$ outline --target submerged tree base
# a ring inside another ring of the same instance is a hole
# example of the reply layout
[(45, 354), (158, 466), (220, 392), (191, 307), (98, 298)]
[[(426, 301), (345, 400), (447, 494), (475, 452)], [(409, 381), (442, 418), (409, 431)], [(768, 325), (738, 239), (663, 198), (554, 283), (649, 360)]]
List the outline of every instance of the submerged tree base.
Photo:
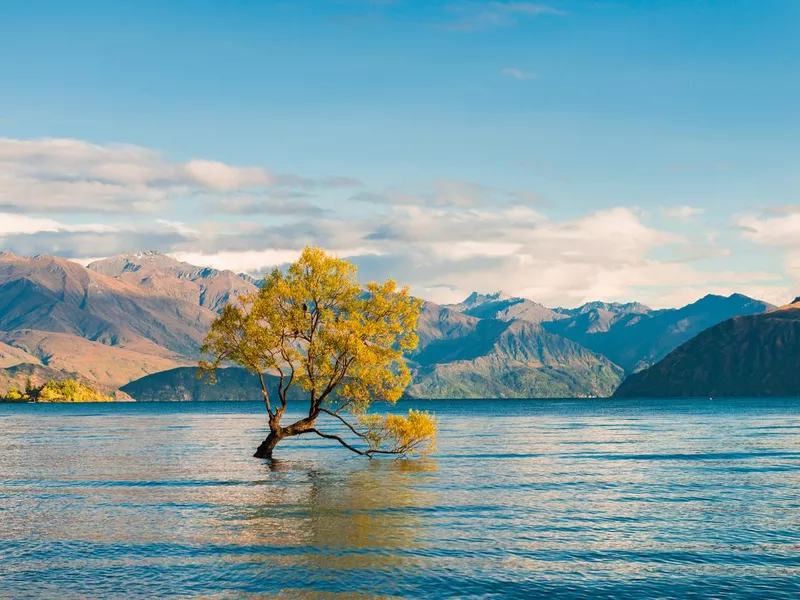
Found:
[(376, 455), (406, 455), (413, 454), (426, 455), (434, 450), (438, 424), (435, 417), (426, 412), (410, 409), (407, 416), (394, 414), (380, 415), (357, 415), (356, 427), (340, 415), (320, 406), (319, 412), (338, 419), (358, 438), (365, 444), (359, 447), (350, 443), (338, 435), (322, 432), (316, 426), (314, 419), (309, 418), (303, 419), (288, 427), (281, 427), (271, 419), (271, 430), (268, 436), (259, 446), (253, 456), (262, 459), (272, 459), (274, 449), (283, 438), (306, 434), (313, 434), (325, 439), (335, 441), (345, 448), (361, 456), (372, 458)]
[(267, 459), (271, 459), (274, 449), (280, 441), (282, 439), (271, 432), (266, 439), (260, 444), (253, 456), (256, 458)]

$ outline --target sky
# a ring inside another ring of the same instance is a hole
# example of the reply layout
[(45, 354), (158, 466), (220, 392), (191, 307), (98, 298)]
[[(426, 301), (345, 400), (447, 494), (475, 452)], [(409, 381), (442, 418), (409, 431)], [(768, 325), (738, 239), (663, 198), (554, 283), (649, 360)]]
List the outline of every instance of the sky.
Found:
[(742, 293), (782, 305), (800, 294), (800, 0), (536, 0), (274, 0), (122, 0), (116, 1), (2, 0), (0, 10), (0, 248), (20, 254), (55, 254), (82, 262), (119, 253), (156, 250), (193, 263), (257, 275), (294, 259), (305, 245), (317, 245), (357, 263), (361, 280), (393, 278), (432, 302), (457, 302), (472, 292), (502, 291), (554, 306), (575, 306), (587, 301), (641, 301), (655, 307), (681, 306), (710, 293)]

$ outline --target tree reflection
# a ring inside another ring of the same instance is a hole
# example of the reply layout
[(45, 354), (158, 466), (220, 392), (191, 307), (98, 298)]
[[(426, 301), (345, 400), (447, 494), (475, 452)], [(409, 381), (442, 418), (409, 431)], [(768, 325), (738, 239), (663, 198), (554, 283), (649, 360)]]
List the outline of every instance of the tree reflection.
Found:
[(422, 515), (436, 503), (431, 479), (436, 477), (437, 466), (434, 460), (394, 460), (344, 461), (347, 467), (329, 470), (307, 462), (274, 460), (264, 464), (269, 473), (268, 481), (249, 490), (252, 495), (247, 505), (238, 507), (239, 518), (230, 514), (225, 520), (224, 529), (235, 536), (233, 543), (302, 548), (300, 553), (281, 552), (264, 555), (264, 561), (274, 564), (304, 566), (329, 572), (339, 570), (389, 568), (402, 562), (406, 569), (413, 560), (405, 550), (420, 549), (424, 544)]

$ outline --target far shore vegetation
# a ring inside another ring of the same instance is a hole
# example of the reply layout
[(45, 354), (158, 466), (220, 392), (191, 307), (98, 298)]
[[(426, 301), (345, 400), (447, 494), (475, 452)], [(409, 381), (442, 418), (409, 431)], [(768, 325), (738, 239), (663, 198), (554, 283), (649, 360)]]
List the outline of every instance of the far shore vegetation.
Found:
[(113, 397), (104, 395), (90, 387), (74, 379), (67, 379), (63, 381), (51, 380), (40, 386), (34, 386), (29, 380), (24, 391), (13, 387), (6, 396), (0, 396), (0, 402), (9, 402), (66, 403), (109, 402), (115, 401)]

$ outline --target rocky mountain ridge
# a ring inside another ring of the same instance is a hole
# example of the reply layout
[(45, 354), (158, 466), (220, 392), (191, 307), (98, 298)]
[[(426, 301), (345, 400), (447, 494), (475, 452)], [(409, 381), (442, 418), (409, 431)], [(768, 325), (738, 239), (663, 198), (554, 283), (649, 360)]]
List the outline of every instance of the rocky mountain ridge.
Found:
[(766, 313), (735, 317), (710, 327), (677, 348), (651, 367), (627, 378), (615, 393), (616, 397), (759, 397), (763, 396), (800, 397), (800, 379), (797, 375), (800, 370), (800, 297), (793, 303)]
[(182, 299), (216, 312), (220, 311), (226, 304), (238, 296), (255, 292), (257, 288), (254, 283), (231, 271), (223, 271), (206, 267), (199, 267), (179, 261), (161, 253), (151, 251), (142, 253), (128, 253), (93, 262), (86, 266), (88, 270), (122, 281), (143, 287), (160, 295)]
[[(53, 256), (24, 257), (0, 252), (0, 379), (11, 376), (2, 370), (25, 364), (43, 370), (75, 374), (99, 385), (115, 389), (138, 380), (159, 374), (158, 381), (163, 390), (165, 374), (196, 364), (202, 340), (218, 310), (239, 295), (257, 291), (254, 282), (232, 272), (195, 266), (158, 253), (130, 253), (95, 261), (87, 267)], [(733, 315), (752, 314), (771, 308), (767, 304), (737, 295), (726, 298), (712, 295), (684, 308), (656, 311), (637, 303), (626, 304), (593, 302), (574, 309), (549, 308), (527, 299), (475, 292), (458, 305), (442, 306), (426, 301), (419, 322), (420, 346), (408, 357), (415, 377), (407, 393), (423, 397), (491, 397), (602, 396), (611, 394), (626, 374), (643, 364), (650, 364), (701, 330)]]

